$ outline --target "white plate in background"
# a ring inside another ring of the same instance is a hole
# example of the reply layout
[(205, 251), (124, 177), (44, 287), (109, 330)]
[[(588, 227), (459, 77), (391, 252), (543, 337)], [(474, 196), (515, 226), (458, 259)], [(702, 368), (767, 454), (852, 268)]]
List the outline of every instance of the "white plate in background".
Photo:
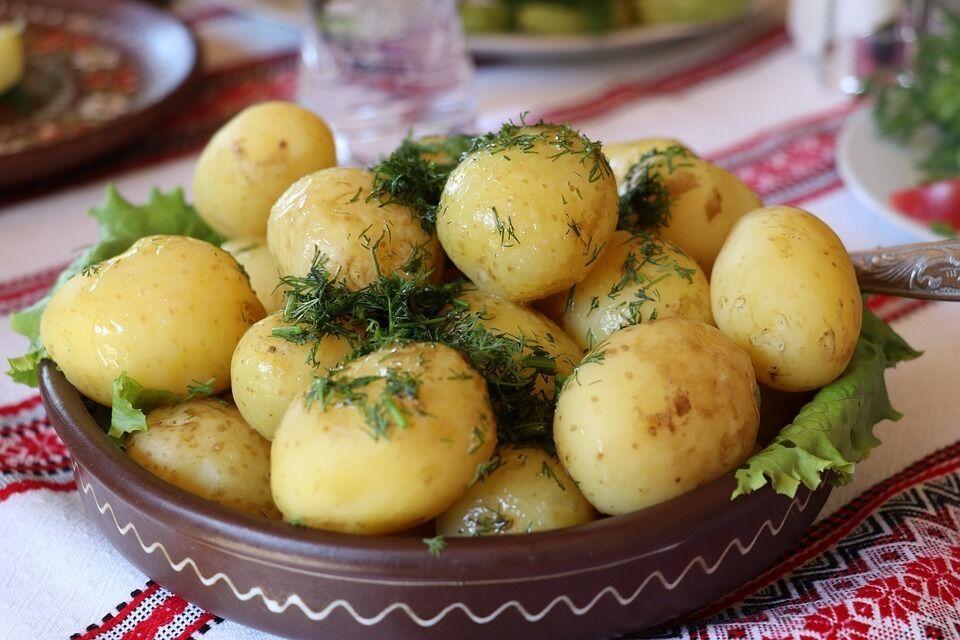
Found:
[(916, 168), (918, 163), (928, 155), (937, 140), (932, 132), (917, 136), (909, 145), (903, 145), (882, 136), (874, 123), (872, 106), (867, 106), (849, 117), (838, 138), (836, 154), (837, 169), (845, 185), (864, 206), (920, 240), (942, 240), (944, 236), (934, 233), (926, 224), (917, 221), (897, 211), (890, 203), (890, 196), (893, 192), (923, 183), (923, 175)]

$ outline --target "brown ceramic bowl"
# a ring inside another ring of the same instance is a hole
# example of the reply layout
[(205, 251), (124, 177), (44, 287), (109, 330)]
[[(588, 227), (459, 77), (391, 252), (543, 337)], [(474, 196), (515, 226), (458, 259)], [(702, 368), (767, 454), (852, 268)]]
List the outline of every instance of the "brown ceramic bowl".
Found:
[[(731, 502), (734, 479), (729, 475), (659, 506), (569, 529), (525, 535), (451, 540), (439, 557), (432, 557), (419, 537), (363, 537), (296, 528), (283, 523), (258, 520), (185, 493), (141, 469), (110, 442), (88, 412), (80, 395), (49, 361), (41, 370), (41, 392), (50, 420), (72, 454), (80, 495), (86, 510), (109, 541), (139, 570), (187, 599), (226, 618), (274, 633), (297, 638), (467, 638), (514, 637), (595, 638), (634, 632), (692, 612), (758, 575), (795, 543), (820, 510), (831, 490), (826, 486), (812, 493), (803, 489), (791, 500), (765, 489)], [(765, 396), (762, 430), (768, 437), (793, 416), (806, 397)]]

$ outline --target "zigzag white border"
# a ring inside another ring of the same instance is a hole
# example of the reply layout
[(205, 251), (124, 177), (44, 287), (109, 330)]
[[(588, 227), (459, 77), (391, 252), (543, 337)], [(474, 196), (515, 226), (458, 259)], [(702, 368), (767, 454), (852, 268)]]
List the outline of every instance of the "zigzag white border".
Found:
[[(109, 512), (118, 531), (123, 537), (132, 531), (144, 553), (151, 554), (159, 549), (171, 567), (178, 573), (190, 566), (202, 584), (209, 587), (222, 580), (240, 602), (259, 597), (270, 612), (281, 614), (292, 606), (298, 608), (309, 620), (322, 621), (338, 608), (342, 608), (358, 623), (364, 626), (375, 626), (394, 611), (401, 611), (420, 627), (432, 627), (452, 612), (460, 609), (474, 624), (485, 624), (494, 620), (507, 610), (515, 609), (530, 623), (540, 621), (555, 607), (562, 603), (576, 616), (587, 614), (605, 595), (612, 595), (621, 606), (629, 606), (653, 579), (658, 579), (666, 590), (673, 590), (686, 576), (694, 566), (699, 564), (706, 575), (712, 575), (720, 566), (732, 548), (742, 556), (750, 552), (766, 528), (773, 538), (780, 533), (795, 507), (800, 514), (806, 509), (813, 494), (808, 493), (805, 501), (793, 500), (779, 524), (775, 526), (770, 520), (765, 521), (748, 545), (744, 546), (739, 538), (732, 539), (715, 563), (709, 565), (701, 555), (693, 559), (674, 581), (670, 581), (659, 570), (650, 574), (631, 595), (625, 597), (613, 586), (605, 587), (584, 606), (579, 607), (566, 595), (558, 596), (538, 612), (530, 612), (520, 602), (513, 600), (504, 603), (487, 615), (476, 614), (466, 604), (459, 602), (447, 606), (434, 616), (427, 618), (420, 617), (408, 604), (401, 602), (393, 603), (374, 616), (365, 616), (355, 610), (347, 600), (337, 599), (317, 611), (308, 606), (298, 594), (292, 594), (282, 603), (267, 596), (259, 586), (242, 593), (227, 574), (219, 572), (205, 578), (194, 560), (189, 557), (175, 563), (161, 542), (146, 544), (133, 523), (121, 525), (112, 506), (107, 502), (100, 503), (91, 484), (84, 481), (77, 472), (77, 478), (84, 494), (90, 494), (101, 516)], [(338, 576), (323, 574), (328, 579), (345, 579)], [(589, 568), (579, 573), (591, 572), (597, 568)], [(381, 584), (396, 584), (382, 580)], [(459, 584), (474, 584), (468, 580)]]

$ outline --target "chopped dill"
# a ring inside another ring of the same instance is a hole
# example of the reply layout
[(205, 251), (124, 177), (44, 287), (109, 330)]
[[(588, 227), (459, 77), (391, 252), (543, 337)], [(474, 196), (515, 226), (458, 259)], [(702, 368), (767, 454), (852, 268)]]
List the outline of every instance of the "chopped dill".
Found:
[(653, 229), (664, 226), (669, 222), (670, 214), (671, 195), (664, 176), (670, 174), (689, 163), (677, 162), (691, 156), (689, 150), (679, 145), (672, 145), (663, 149), (655, 148), (643, 154), (634, 165), (630, 167), (623, 182), (619, 187), (620, 193), (618, 207), (618, 228), (634, 232), (644, 229)]
[(436, 140), (417, 140), (407, 137), (393, 153), (372, 168), (373, 176), (373, 187), (366, 201), (375, 201), (383, 206), (395, 203), (409, 206), (425, 231), (431, 233), (435, 229), (440, 198), (447, 179), (473, 141), (472, 137), (465, 135), (455, 135), (450, 137)]
[(566, 487), (564, 485), (556, 475), (551, 466), (547, 461), (543, 461), (541, 469), (537, 474), (540, 477), (551, 479), (557, 484), (561, 491), (566, 491)]
[(513, 528), (513, 521), (498, 510), (494, 510), (483, 506), (478, 506), (469, 510), (462, 520), (463, 524), (459, 529), (459, 533), (471, 537), (501, 534)]
[[(356, 406), (361, 410), (375, 440), (382, 438), (389, 439), (390, 428), (407, 428), (409, 421), (409, 410), (399, 400), (416, 400), (420, 382), (408, 372), (404, 372), (389, 368), (385, 376), (373, 375), (350, 378), (340, 370), (335, 370), (325, 375), (315, 377), (306, 397), (307, 405), (317, 402), (322, 412), (331, 406)], [(371, 399), (367, 388), (380, 381), (384, 382), (383, 387), (375, 399)]]
[(92, 277), (99, 274), (101, 267), (101, 263), (93, 263), (95, 264), (90, 264), (83, 267), (80, 272), (81, 276), (86, 277)]
[(187, 395), (185, 399), (187, 401), (197, 398), (210, 396), (214, 394), (214, 390), (213, 385), (216, 379), (212, 377), (204, 382), (193, 380), (192, 383), (187, 386)]
[(471, 445), (468, 454), (473, 454), (485, 444), (486, 440), (485, 434), (481, 428), (477, 426), (472, 428), (471, 437)]
[(436, 558), (440, 557), (442, 551), (446, 548), (447, 544), (444, 536), (439, 535), (431, 538), (422, 538), (422, 542), (426, 545), (430, 555)]
[(487, 460), (478, 464), (473, 478), (470, 483), (471, 485), (484, 480), (488, 476), (498, 469), (503, 464), (503, 460), (499, 454), (496, 453)]
[(498, 214), (496, 207), (491, 207), (495, 220), (496, 227), (500, 237), (500, 243), (502, 247), (507, 248), (521, 244), (516, 235), (515, 229), (513, 224), (512, 217), (508, 216), (505, 224)]

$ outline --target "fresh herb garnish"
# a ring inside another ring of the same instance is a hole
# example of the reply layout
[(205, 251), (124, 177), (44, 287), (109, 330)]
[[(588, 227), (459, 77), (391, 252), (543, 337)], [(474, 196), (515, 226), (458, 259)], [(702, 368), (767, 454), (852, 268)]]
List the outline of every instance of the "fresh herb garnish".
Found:
[(618, 228), (634, 232), (646, 229), (655, 229), (666, 225), (670, 218), (671, 194), (665, 178), (687, 163), (677, 161), (689, 158), (690, 151), (679, 145), (672, 145), (662, 149), (656, 148), (646, 152), (629, 169), (623, 182), (619, 185)]
[[(340, 369), (315, 378), (306, 396), (307, 405), (317, 402), (322, 412), (331, 406), (356, 406), (361, 411), (374, 439), (388, 438), (391, 428), (404, 429), (408, 427), (410, 411), (401, 401), (416, 401), (421, 382), (410, 373), (388, 368), (386, 375), (373, 375), (350, 378)], [(379, 392), (371, 387), (380, 386)]]
[(510, 530), (513, 526), (513, 520), (499, 511), (487, 507), (479, 506), (469, 510), (462, 520), (463, 524), (459, 529), (459, 533), (466, 536), (473, 537), (499, 534)]
[(880, 132), (901, 143), (907, 143), (924, 127), (934, 127), (941, 136), (932, 151), (920, 164), (919, 168), (925, 172), (927, 181), (960, 175), (960, 14), (945, 10), (941, 12), (943, 17), (943, 28), (941, 32), (929, 32), (919, 37), (911, 67), (903, 72), (892, 83), (876, 76), (868, 83), (867, 91), (876, 97), (874, 116)]
[(446, 548), (447, 544), (445, 538), (441, 535), (429, 538), (422, 538), (422, 541), (427, 547), (429, 554), (434, 557), (440, 557), (442, 551)]
[(437, 140), (414, 140), (407, 137), (396, 150), (373, 168), (373, 187), (366, 200), (374, 200), (382, 206), (397, 203), (410, 207), (425, 231), (432, 234), (436, 226), (437, 210), (444, 186), (452, 170), (456, 167), (465, 151), (471, 146), (473, 138), (465, 135), (457, 135)]

